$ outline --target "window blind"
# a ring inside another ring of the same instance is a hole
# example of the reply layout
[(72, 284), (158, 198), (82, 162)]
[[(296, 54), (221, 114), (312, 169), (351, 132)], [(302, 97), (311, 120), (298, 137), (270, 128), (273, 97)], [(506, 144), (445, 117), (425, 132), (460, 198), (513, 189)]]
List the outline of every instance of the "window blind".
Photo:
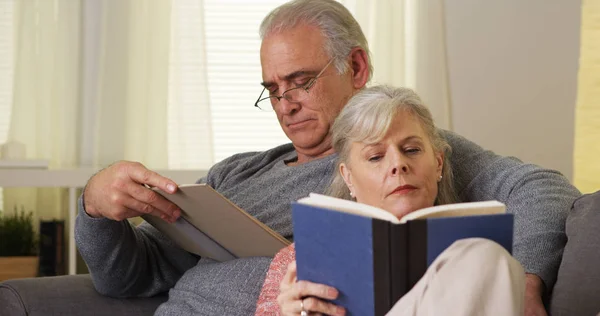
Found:
[[(177, 70), (181, 72), (178, 77), (180, 81), (174, 89), (185, 89), (182, 94), (188, 97), (186, 101), (193, 107), (195, 98), (203, 97), (199, 91), (205, 91), (204, 85), (208, 84), (208, 95), (210, 107), (210, 116), (209, 121), (212, 126), (212, 152), (206, 152), (201, 144), (194, 145), (194, 138), (198, 138), (198, 129), (194, 127), (207, 123), (207, 118), (199, 115), (194, 116), (193, 110), (184, 120), (175, 118), (174, 114), (169, 120), (169, 129), (182, 128), (189, 131), (183, 135), (186, 139), (169, 139), (169, 141), (187, 142), (188, 148), (193, 147), (196, 152), (184, 166), (195, 168), (206, 168), (210, 166), (202, 165), (203, 155), (211, 155), (214, 163), (239, 152), (264, 150), (290, 141), (281, 130), (274, 112), (263, 112), (254, 107), (254, 103), (261, 91), (260, 83), (262, 79), (259, 55), (260, 41), (258, 30), (260, 23), (268, 12), (286, 1), (278, 0), (248, 1), (244, 0), (179, 0), (173, 2), (173, 10), (177, 10), (177, 20), (170, 22), (183, 30), (204, 30), (205, 47), (196, 47), (193, 41), (198, 41), (199, 34), (188, 34), (184, 31), (178, 33), (179, 38), (171, 39), (180, 43), (175, 48), (181, 62), (187, 62), (188, 66), (179, 66)], [(198, 49), (203, 49), (206, 57), (206, 81), (195, 75), (194, 71), (201, 71)], [(178, 153), (170, 153), (170, 167), (182, 163), (175, 157)]]

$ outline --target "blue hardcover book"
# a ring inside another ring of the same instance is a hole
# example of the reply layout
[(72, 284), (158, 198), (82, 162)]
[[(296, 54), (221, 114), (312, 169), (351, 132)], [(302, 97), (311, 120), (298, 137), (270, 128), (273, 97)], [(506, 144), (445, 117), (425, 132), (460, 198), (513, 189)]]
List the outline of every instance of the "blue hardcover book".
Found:
[(456, 240), (473, 237), (487, 238), (496, 242), (512, 253), (513, 215), (505, 213), (505, 204), (495, 201), (464, 203), (437, 206), (416, 211), (398, 219), (391, 214), (381, 209), (358, 203), (314, 194), (302, 199), (292, 205), (298, 279), (330, 285), (338, 289), (341, 295), (332, 303), (345, 307), (348, 315), (383, 315), (419, 280), (436, 257)]

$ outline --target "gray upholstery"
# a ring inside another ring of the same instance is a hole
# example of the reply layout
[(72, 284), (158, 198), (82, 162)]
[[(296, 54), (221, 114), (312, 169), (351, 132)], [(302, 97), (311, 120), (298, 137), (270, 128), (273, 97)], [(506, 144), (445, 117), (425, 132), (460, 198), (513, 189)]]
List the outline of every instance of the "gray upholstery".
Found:
[(96, 292), (89, 275), (76, 275), (72, 276), (49, 277), (26, 279), (10, 280), (0, 283), (0, 316), (16, 316), (27, 315), (31, 316), (46, 315), (108, 315), (112, 316), (127, 315), (152, 315), (158, 306), (167, 299), (167, 294), (150, 298), (128, 299), (119, 299), (102, 296)]
[(592, 194), (584, 195), (575, 202), (566, 222), (566, 234), (568, 239), (558, 273), (558, 279), (553, 291), (550, 307), (550, 312), (552, 316), (571, 315), (597, 315), (600, 311), (600, 191)]

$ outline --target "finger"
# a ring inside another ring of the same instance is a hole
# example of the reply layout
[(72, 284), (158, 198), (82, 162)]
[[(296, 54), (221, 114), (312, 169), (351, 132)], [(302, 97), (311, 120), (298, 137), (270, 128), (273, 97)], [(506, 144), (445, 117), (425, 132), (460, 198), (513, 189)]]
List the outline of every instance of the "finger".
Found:
[(177, 218), (166, 213), (160, 210), (149, 204), (139, 201), (132, 197), (126, 198), (123, 203), (125, 207), (135, 213), (136, 215), (130, 217), (140, 216), (142, 214), (149, 214), (153, 216), (158, 217), (162, 219), (167, 222), (171, 223), (175, 222)]
[(296, 292), (292, 294), (298, 297), (305, 297), (310, 296), (330, 300), (336, 299), (339, 295), (338, 290), (332, 287), (322, 284), (315, 283), (307, 281), (299, 281), (294, 285), (293, 290)]
[(294, 282), (295, 284), (297, 273), (296, 266), (296, 262), (295, 260), (288, 264), (288, 266), (285, 274), (280, 284), (280, 290), (282, 286), (291, 286)]
[[(132, 198), (144, 204), (139, 207), (143, 207), (144, 209), (149, 208), (145, 205), (149, 205), (170, 217), (178, 218), (181, 212), (178, 206), (168, 200), (158, 193), (152, 190), (140, 185), (133, 183), (127, 185), (126, 190)], [(142, 208), (138, 209), (144, 213), (151, 210), (142, 211)]]
[(345, 309), (332, 303), (313, 297), (308, 297), (303, 300), (304, 311), (305, 310), (311, 313), (311, 316), (314, 312), (321, 313), (329, 315), (345, 315)]
[(139, 163), (134, 163), (127, 165), (126, 170), (129, 177), (135, 181), (141, 184), (146, 184), (153, 187), (157, 187), (168, 193), (175, 193), (177, 190), (177, 184), (170, 179), (162, 176), (155, 172), (148, 169)]

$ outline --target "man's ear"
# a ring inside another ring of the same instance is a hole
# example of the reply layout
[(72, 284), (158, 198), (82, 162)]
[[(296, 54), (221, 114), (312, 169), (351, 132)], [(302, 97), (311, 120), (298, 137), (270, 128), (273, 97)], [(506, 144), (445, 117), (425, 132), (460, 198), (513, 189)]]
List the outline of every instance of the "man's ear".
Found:
[(363, 49), (359, 47), (354, 47), (349, 55), (351, 69), (352, 71), (352, 81), (354, 89), (361, 89), (365, 86), (368, 81), (370, 73), (369, 66), (369, 58), (367, 52)]
[(351, 171), (345, 163), (340, 163), (339, 167), (339, 171), (347, 186), (352, 193), (353, 191), (353, 189), (351, 177)]

